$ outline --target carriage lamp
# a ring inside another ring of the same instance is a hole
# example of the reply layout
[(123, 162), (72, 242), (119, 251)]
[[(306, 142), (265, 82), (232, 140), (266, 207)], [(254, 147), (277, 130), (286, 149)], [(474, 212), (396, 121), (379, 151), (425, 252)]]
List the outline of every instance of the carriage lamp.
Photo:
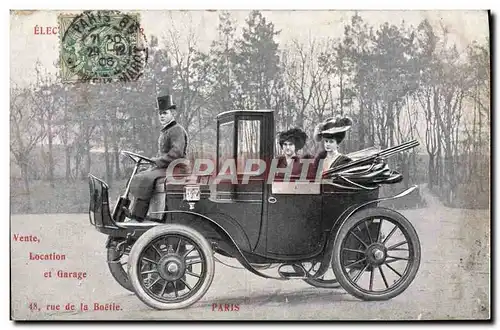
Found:
[(189, 185), (185, 186), (184, 194), (184, 198), (188, 203), (190, 208), (188, 209), (193, 210), (196, 202), (200, 200), (200, 187), (196, 185)]

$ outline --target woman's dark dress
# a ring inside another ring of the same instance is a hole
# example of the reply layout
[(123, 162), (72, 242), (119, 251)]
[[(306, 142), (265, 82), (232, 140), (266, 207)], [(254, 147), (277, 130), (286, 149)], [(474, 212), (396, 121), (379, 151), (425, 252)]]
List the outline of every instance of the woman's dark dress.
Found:
[[(314, 161), (310, 168), (309, 175), (308, 173), (308, 178), (315, 178), (318, 172), (318, 170), (322, 172), (322, 168), (320, 168), (320, 161), (326, 158), (327, 154), (327, 152), (325, 151), (321, 151), (314, 159)], [(353, 160), (342, 154), (340, 154), (332, 163), (329, 168), (333, 168), (348, 163)]]

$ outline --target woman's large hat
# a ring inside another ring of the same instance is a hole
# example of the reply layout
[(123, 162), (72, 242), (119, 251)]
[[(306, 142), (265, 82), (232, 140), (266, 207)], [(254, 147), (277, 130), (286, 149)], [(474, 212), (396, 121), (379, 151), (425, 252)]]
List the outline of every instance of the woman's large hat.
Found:
[(279, 133), (279, 143), (282, 148), (284, 142), (287, 141), (292, 141), (294, 144), (297, 151), (303, 148), (307, 139), (307, 134), (299, 128), (293, 128), (286, 131)]
[(332, 117), (319, 124), (315, 127), (314, 134), (314, 139), (316, 142), (320, 142), (323, 136), (334, 136), (340, 133), (344, 133), (350, 129), (352, 125), (352, 121), (349, 117), (345, 117), (341, 118), (340, 117), (334, 118)]
[(172, 95), (167, 95), (163, 96), (157, 97), (157, 106), (159, 111), (163, 110), (176, 109), (176, 104), (174, 104), (172, 99)]

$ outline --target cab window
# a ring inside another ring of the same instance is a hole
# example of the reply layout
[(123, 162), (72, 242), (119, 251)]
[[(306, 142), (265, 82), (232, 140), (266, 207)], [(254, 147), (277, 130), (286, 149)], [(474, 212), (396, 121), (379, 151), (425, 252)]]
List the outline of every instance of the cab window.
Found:
[(224, 123), (220, 124), (219, 129), (219, 149), (218, 151), (219, 159), (218, 158), (219, 170), (227, 159), (232, 159), (234, 151), (234, 121), (229, 121)]
[[(261, 120), (249, 120), (243, 119), (238, 121), (238, 137), (237, 170), (238, 174), (243, 174), (245, 171), (245, 164), (247, 160), (252, 159), (259, 159), (261, 152), (260, 148), (261, 134)], [(258, 165), (252, 165), (255, 167)]]

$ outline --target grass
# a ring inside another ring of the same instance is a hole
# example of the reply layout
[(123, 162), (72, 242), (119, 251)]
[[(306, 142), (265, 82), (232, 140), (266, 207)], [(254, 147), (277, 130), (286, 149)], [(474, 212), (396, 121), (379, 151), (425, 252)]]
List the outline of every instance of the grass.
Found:
[[(11, 183), (11, 214), (17, 214), (32, 213), (36, 214), (43, 213), (84, 213), (88, 212), (89, 204), (89, 192), (88, 183), (86, 180), (71, 182), (66, 182), (62, 180), (56, 181), (53, 188), (47, 181), (32, 181), (30, 187), (30, 195), (28, 196), (24, 191), (21, 184), (18, 182)], [(114, 201), (123, 190), (126, 180), (120, 180), (113, 183), (110, 187), (110, 201)]]

